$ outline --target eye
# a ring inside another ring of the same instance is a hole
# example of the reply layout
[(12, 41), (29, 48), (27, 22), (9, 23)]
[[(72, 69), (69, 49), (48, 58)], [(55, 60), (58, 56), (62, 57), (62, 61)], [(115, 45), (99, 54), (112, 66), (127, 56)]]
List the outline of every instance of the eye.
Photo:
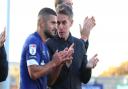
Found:
[(62, 23), (64, 26), (67, 22), (66, 21), (62, 21)]
[(57, 24), (60, 25), (60, 24), (64, 25), (68, 22), (64, 20), (65, 21), (57, 21)]

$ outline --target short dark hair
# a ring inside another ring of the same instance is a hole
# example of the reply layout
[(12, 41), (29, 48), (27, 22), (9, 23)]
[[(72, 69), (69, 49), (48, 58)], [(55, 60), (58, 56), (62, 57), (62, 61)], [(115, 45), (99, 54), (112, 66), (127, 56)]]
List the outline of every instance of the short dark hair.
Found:
[(57, 6), (56, 10), (57, 14), (63, 14), (69, 16), (72, 20), (73, 18), (73, 13), (72, 9), (69, 5), (65, 4), (61, 4)]
[(57, 16), (56, 12), (52, 9), (50, 8), (46, 8), (48, 7), (44, 8), (43, 8), (39, 11), (38, 16), (42, 16), (46, 18), (45, 19), (50, 15), (54, 15)]

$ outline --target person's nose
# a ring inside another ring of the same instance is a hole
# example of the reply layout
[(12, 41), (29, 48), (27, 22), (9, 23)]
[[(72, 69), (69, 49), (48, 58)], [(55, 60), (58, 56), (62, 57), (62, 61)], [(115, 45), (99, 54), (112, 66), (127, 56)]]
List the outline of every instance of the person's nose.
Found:
[(58, 25), (58, 29), (62, 29), (63, 27), (62, 23)]

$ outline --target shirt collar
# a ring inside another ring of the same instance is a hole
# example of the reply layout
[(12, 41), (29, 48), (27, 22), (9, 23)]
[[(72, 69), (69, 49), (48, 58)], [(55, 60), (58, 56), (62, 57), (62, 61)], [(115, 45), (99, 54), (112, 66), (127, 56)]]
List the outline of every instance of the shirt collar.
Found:
[(40, 39), (42, 42), (42, 40), (38, 32), (34, 32), (34, 35)]
[(73, 37), (70, 32), (68, 38), (66, 41), (62, 38), (60, 38), (57, 34), (56, 38), (69, 43), (73, 43)]

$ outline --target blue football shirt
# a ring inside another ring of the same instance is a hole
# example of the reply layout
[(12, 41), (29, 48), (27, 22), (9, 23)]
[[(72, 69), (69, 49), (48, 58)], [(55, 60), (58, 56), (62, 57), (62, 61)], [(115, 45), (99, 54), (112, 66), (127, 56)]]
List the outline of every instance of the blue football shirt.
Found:
[(27, 39), (23, 47), (21, 58), (20, 67), (20, 89), (46, 89), (47, 85), (47, 76), (43, 76), (36, 80), (32, 80), (29, 75), (28, 70), (28, 66), (33, 65), (44, 65), (49, 62), (49, 55), (48, 51), (47, 46), (43, 43), (41, 38), (37, 32), (36, 32), (32, 34), (27, 38)]

